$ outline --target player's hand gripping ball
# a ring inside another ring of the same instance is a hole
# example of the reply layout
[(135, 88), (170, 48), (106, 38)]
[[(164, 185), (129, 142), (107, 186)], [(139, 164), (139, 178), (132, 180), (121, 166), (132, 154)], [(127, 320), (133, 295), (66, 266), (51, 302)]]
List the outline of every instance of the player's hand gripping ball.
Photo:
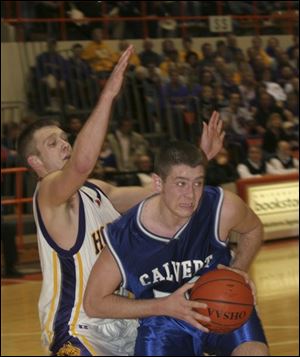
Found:
[(254, 305), (254, 301), (250, 285), (246, 283), (243, 277), (237, 273), (226, 269), (218, 269), (209, 272), (200, 277), (199, 278), (192, 289), (190, 296), (190, 300), (196, 300), (207, 304), (207, 308), (196, 309), (201, 314), (210, 317), (211, 322), (201, 322), (202, 325), (207, 327), (211, 332), (220, 333), (228, 333), (242, 326), (249, 318), (252, 312)]

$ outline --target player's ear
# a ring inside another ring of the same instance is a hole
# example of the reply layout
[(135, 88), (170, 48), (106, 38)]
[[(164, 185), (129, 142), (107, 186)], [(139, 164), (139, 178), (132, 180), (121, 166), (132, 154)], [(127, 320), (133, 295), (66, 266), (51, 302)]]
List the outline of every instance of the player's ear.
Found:
[(38, 156), (36, 155), (31, 155), (27, 158), (27, 162), (30, 167), (35, 170), (42, 164), (42, 162)]
[(161, 192), (162, 185), (162, 181), (160, 177), (157, 174), (153, 173), (152, 176), (153, 183), (153, 187), (155, 192)]

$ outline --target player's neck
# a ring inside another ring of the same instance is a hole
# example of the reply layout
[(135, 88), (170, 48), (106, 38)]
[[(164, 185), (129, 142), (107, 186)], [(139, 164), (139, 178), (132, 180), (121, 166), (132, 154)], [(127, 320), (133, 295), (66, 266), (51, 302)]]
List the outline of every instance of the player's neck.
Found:
[(145, 204), (142, 211), (141, 220), (144, 226), (150, 231), (155, 234), (166, 237), (172, 238), (188, 220), (189, 218), (184, 217), (180, 217), (175, 214), (160, 200), (159, 195), (148, 200)]

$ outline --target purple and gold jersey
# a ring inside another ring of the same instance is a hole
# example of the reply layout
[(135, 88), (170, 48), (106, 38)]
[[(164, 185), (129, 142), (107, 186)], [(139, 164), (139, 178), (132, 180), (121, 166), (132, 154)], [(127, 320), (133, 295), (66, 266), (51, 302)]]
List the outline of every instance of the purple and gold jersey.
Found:
[[(82, 305), (84, 292), (92, 267), (105, 245), (102, 231), (105, 224), (113, 221), (120, 216), (109, 200), (98, 187), (90, 182), (86, 182), (78, 191), (79, 201), (78, 231), (75, 244), (69, 251), (61, 248), (53, 241), (44, 224), (37, 200), (38, 192), (38, 186), (34, 195), (34, 214), (37, 230), (39, 253), (43, 276), (43, 280), (39, 303), (39, 313), (42, 332), (43, 342), (54, 354), (63, 346), (68, 346), (71, 342), (73, 347), (78, 346), (81, 350), (81, 355), (127, 355), (133, 351), (137, 325), (135, 321), (90, 318), (86, 315)], [(122, 333), (128, 337), (127, 341), (123, 340)]]

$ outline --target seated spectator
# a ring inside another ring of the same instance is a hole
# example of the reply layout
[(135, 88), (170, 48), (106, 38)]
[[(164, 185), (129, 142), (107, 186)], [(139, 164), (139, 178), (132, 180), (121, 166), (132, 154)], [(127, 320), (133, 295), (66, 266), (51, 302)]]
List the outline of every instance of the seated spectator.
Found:
[(214, 186), (219, 186), (228, 183), (235, 182), (239, 177), (234, 164), (231, 163), (229, 153), (224, 147), (211, 161), (209, 161), (206, 173), (206, 184)]
[(140, 184), (140, 186), (144, 186), (142, 187), (148, 186), (152, 183), (152, 179), (151, 174), (153, 171), (153, 162), (152, 158), (148, 155), (144, 154), (146, 155), (140, 155), (136, 158), (137, 174)]
[(291, 83), (291, 82), (295, 76), (295, 74), (293, 68), (290, 66), (282, 66), (279, 71), (278, 76), (276, 80), (279, 83), (286, 93), (287, 93), (292, 90), (291, 89), (289, 89), (293, 87)]
[(211, 116), (211, 114), (216, 108), (216, 102), (214, 96), (214, 92), (213, 87), (208, 85), (204, 85), (201, 90), (199, 94), (199, 113), (201, 121), (208, 123)]
[(103, 144), (103, 146), (99, 154), (99, 156), (95, 166), (91, 174), (90, 175), (91, 178), (94, 178), (107, 181), (108, 182), (115, 185), (118, 185), (117, 175), (114, 175), (118, 172), (117, 167), (115, 155), (113, 153), (110, 147), (108, 140), (106, 139)]
[(186, 105), (186, 98), (189, 94), (189, 92), (187, 86), (183, 84), (181, 80), (177, 69), (172, 69), (169, 74), (170, 76), (170, 82), (165, 84), (164, 89), (164, 93), (165, 97), (169, 102), (171, 105), (171, 107), (179, 107), (179, 106), (183, 109)]
[(214, 54), (212, 45), (208, 42), (206, 42), (201, 46), (202, 54), (202, 58), (199, 62), (200, 71), (201, 71), (206, 67), (210, 68), (213, 67)]
[(286, 135), (287, 139), (286, 139), (289, 143), (290, 144), (293, 151), (298, 150), (299, 150), (299, 121), (295, 121), (293, 117), (289, 120), (283, 123), (283, 128)]
[(139, 58), (142, 66), (146, 67), (146, 68), (150, 65), (154, 64), (156, 66), (154, 67), (159, 67), (160, 64), (162, 60), (161, 56), (153, 50), (153, 43), (150, 39), (146, 39), (143, 43), (143, 51), (139, 53)]
[(102, 41), (102, 30), (99, 28), (95, 28), (92, 33), (92, 40), (84, 49), (81, 55), (82, 59), (86, 60), (90, 65), (94, 71), (98, 76), (99, 79), (106, 79), (109, 75), (114, 67), (115, 61), (115, 57), (112, 51), (109, 46)]
[(221, 117), (227, 129), (234, 132), (237, 136), (238, 135), (246, 137), (248, 134), (248, 130), (250, 125), (253, 120), (251, 113), (242, 105), (241, 101), (240, 94), (236, 93), (231, 93), (229, 97), (229, 106), (223, 109), (221, 113)]
[(281, 86), (278, 83), (277, 84), (273, 78), (274, 76), (271, 70), (272, 69), (266, 68), (263, 72), (262, 79), (261, 83), (265, 85), (266, 91), (266, 93), (270, 94), (275, 101), (278, 105), (282, 105), (279, 103), (283, 103), (286, 99), (286, 94)]
[(45, 111), (60, 111), (62, 100), (65, 105), (67, 103), (66, 96), (66, 78), (67, 72), (66, 65), (66, 61), (57, 51), (57, 44), (55, 39), (49, 39), (47, 43), (47, 51), (42, 53), (36, 57), (36, 76), (38, 81), (38, 85), (41, 89), (41, 96), (43, 107), (47, 107)]
[(219, 57), (223, 58), (223, 60), (227, 63), (229, 63), (233, 61), (232, 55), (228, 53), (226, 43), (224, 40), (218, 40), (216, 43), (216, 50), (214, 54), (214, 58)]
[(225, 77), (225, 73), (228, 69), (228, 67), (226, 65), (224, 58), (220, 56), (216, 56), (214, 59), (213, 66), (213, 71), (215, 79), (217, 84), (220, 85), (223, 83)]
[(115, 157), (117, 162), (117, 166), (118, 170), (123, 172), (130, 171), (136, 171), (137, 169), (135, 161), (137, 156), (141, 154), (146, 154), (149, 150), (149, 145), (145, 138), (140, 134), (133, 130), (133, 125), (132, 120), (125, 118), (121, 121), (119, 128), (115, 130), (107, 136), (110, 146)]
[(267, 125), (267, 120), (271, 113), (278, 113), (282, 118), (283, 116), (283, 109), (277, 105), (275, 100), (271, 95), (266, 92), (266, 90), (262, 90), (260, 94), (258, 96), (258, 100), (256, 104), (256, 112), (254, 116), (255, 121), (256, 123), (256, 127), (259, 133), (262, 134), (265, 132)]
[(80, 118), (76, 116), (70, 116), (69, 119), (67, 133), (68, 131), (68, 140), (71, 146), (73, 146), (78, 134), (80, 131), (83, 125), (83, 124)]
[(148, 75), (144, 83), (144, 102), (146, 109), (146, 113), (147, 121), (145, 130), (149, 132), (156, 132), (160, 133), (166, 129), (166, 124), (165, 117), (163, 113), (165, 105), (162, 80), (160, 70), (153, 65), (148, 67)]
[(293, 35), (293, 45), (289, 46), (287, 50), (287, 55), (288, 53), (289, 58), (292, 58), (294, 50), (297, 49), (299, 50), (299, 36), (300, 35), (297, 34)]
[(232, 155), (236, 161), (238, 161), (245, 157), (247, 150), (247, 137), (251, 128), (253, 124), (253, 119), (252, 115), (245, 107), (241, 106), (240, 98), (240, 94), (236, 93), (231, 93), (229, 97), (229, 105), (221, 110), (220, 115), (223, 121), (224, 125), (224, 129), (226, 133), (226, 140), (228, 145), (228, 149), (235, 151)]
[(293, 69), (298, 76), (299, 74), (299, 48), (295, 48), (292, 52), (291, 56), (289, 60), (289, 64)]
[(228, 33), (226, 36), (226, 56), (225, 58), (227, 62), (231, 62), (235, 61), (236, 57), (240, 56), (241, 52), (243, 54), (242, 50), (238, 47), (237, 40), (236, 36), (232, 33)]
[(283, 121), (281, 116), (277, 113), (272, 113), (269, 117), (267, 123), (267, 129), (263, 136), (263, 142), (262, 147), (265, 153), (270, 156), (275, 154), (277, 149), (278, 142), (282, 140), (288, 140), (287, 134), (285, 132), (283, 126)]
[(299, 122), (299, 94), (294, 92), (290, 92), (287, 96), (287, 100), (285, 104), (285, 115), (287, 109), (292, 115), (294, 119), (293, 122)]
[(239, 86), (239, 90), (241, 94), (241, 99), (243, 106), (244, 107), (251, 112), (252, 112), (252, 107), (251, 103), (255, 100), (256, 96), (257, 88), (257, 84), (254, 77), (253, 72), (249, 71), (245, 72), (242, 72), (241, 80), (241, 84)]
[(191, 96), (193, 96), (197, 97), (199, 94), (201, 90), (201, 86), (199, 80), (199, 71), (198, 62), (199, 62), (196, 54), (197, 53), (192, 52), (188, 53), (186, 58), (186, 62), (180, 64), (179, 71), (184, 74), (184, 83), (188, 86), (190, 93)]
[(179, 61), (182, 62), (186, 62), (187, 60), (187, 55), (190, 53), (195, 53), (198, 60), (202, 59), (202, 55), (201, 52), (193, 48), (193, 41), (191, 37), (183, 37), (182, 40), (182, 46), (184, 48), (180, 51), (179, 52)]
[(287, 95), (291, 93), (295, 93), (299, 98), (299, 78), (294, 76), (291, 80), (289, 84), (286, 89), (286, 91)]
[(222, 86), (224, 90), (224, 92), (229, 98), (232, 93), (239, 93), (238, 82), (240, 80), (237, 80), (237, 72), (235, 72), (233, 68), (232, 68), (228, 65), (226, 65), (226, 66), (222, 83)]
[(106, 139), (103, 144), (102, 147), (101, 151), (99, 155), (99, 159), (100, 163), (103, 168), (105, 173), (116, 172), (117, 170), (117, 163), (116, 158), (110, 146), (108, 139)]
[(214, 94), (216, 109), (217, 111), (221, 111), (222, 110), (226, 107), (228, 107), (229, 102), (224, 93), (224, 90), (222, 86), (220, 85), (216, 85), (214, 88)]
[(249, 146), (247, 158), (242, 162), (237, 165), (237, 171), (240, 178), (260, 177), (269, 174), (280, 174), (264, 157), (261, 147), (254, 145)]
[(267, 44), (265, 51), (269, 57), (270, 57), (276, 60), (277, 53), (277, 49), (280, 47), (280, 43), (277, 37), (272, 37), (268, 39)]
[(252, 46), (250, 47), (253, 51), (254, 52), (254, 56), (258, 55), (262, 58), (263, 64), (267, 67), (269, 67), (273, 62), (272, 58), (269, 56), (263, 48), (263, 44), (262, 39), (258, 36), (254, 36), (252, 39)]
[(202, 86), (206, 85), (210, 86), (214, 86), (216, 84), (215, 81), (216, 81), (213, 72), (213, 67), (209, 68), (211, 69), (205, 68), (200, 72), (199, 78), (199, 82), (201, 85)]
[(164, 78), (168, 78), (171, 69), (177, 69), (178, 71), (179, 65), (179, 60), (178, 51), (175, 49), (170, 51), (169, 50), (168, 57), (164, 59), (161, 63), (159, 67), (161, 71), (161, 73)]
[(77, 43), (72, 46), (73, 56), (69, 58), (66, 64), (67, 70), (67, 83), (68, 95), (70, 103), (74, 106), (79, 109), (87, 109), (92, 107), (97, 97), (98, 90), (99, 91), (96, 78), (91, 68), (87, 62), (81, 58), (83, 48), (81, 44)]
[(269, 161), (269, 162), (278, 172), (282, 172), (282, 174), (286, 174), (295, 172), (299, 172), (299, 160), (292, 155), (292, 151), (290, 143), (286, 141), (279, 141), (277, 147), (276, 153)]
[(170, 53), (176, 50), (175, 44), (174, 44), (173, 40), (169, 39), (166, 39), (161, 42), (161, 53), (162, 61), (164, 61), (170, 58)]

